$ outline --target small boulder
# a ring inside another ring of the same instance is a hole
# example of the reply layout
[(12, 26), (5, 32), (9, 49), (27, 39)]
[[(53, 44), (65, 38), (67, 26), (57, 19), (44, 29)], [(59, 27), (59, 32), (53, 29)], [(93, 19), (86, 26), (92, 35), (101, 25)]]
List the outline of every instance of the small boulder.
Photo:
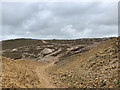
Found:
[(46, 49), (41, 50), (39, 54), (37, 55), (39, 56), (43, 56), (53, 52), (53, 50), (48, 48), (44, 48)]
[(16, 52), (18, 50), (16, 49), (12, 49), (11, 52)]

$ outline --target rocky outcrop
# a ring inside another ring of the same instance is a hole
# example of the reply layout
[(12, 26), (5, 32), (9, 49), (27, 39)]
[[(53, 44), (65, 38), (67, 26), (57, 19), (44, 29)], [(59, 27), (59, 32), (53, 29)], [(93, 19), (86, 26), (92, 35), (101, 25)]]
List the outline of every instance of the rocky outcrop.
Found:
[(45, 44), (48, 43), (44, 40), (41, 41)]
[(46, 48), (41, 51), (40, 52), (38, 55), (38, 56), (42, 57), (53, 52), (55, 50), (52, 49)]
[(11, 52), (17, 52), (17, 49), (12, 49)]
[(77, 40), (40, 40), (40, 42), (42, 41), (42, 43), (38, 44), (34, 43), (26, 46), (21, 46), (20, 44), (20, 47), (11, 49), (5, 49), (2, 51), (2, 55), (9, 58), (14, 59), (18, 59), (16, 58), (23, 59), (30, 59), (39, 60), (45, 57), (51, 57), (51, 56), (55, 58), (56, 57), (58, 56), (59, 58), (73, 55), (84, 52), (90, 50), (91, 47), (93, 47), (98, 44), (108, 39), (75, 39)]
[(56, 51), (46, 56), (56, 56), (61, 53), (62, 49), (61, 48)]

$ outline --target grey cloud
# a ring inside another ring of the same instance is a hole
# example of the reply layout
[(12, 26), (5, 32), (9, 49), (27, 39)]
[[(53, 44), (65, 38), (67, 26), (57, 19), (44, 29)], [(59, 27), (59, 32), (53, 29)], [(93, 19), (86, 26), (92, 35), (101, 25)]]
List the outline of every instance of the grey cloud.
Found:
[(7, 39), (24, 37), (29, 38), (48, 39), (58, 38), (61, 39), (82, 38), (80, 37), (96, 37), (113, 36), (117, 36), (117, 3), (91, 3), (92, 2), (84, 3), (46, 3), (40, 2), (42, 3), (3, 3), (3, 29), (3, 39)]
[(3, 9), (2, 7), (3, 11), (2, 9), (3, 13), (2, 11), (3, 17), (3, 24), (12, 25), (18, 25), (24, 22), (24, 20), (31, 19), (29, 18), (33, 17), (36, 12), (38, 12), (37, 6), (33, 5), (32, 6), (31, 8), (31, 4), (27, 3), (29, 4), (25, 3), (3, 3)]

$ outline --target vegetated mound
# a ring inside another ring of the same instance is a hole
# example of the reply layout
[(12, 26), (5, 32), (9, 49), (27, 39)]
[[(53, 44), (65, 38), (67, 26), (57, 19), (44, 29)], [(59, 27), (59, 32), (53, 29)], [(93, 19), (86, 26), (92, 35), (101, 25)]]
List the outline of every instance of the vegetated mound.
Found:
[(15, 39), (2, 41), (2, 48), (3, 50), (8, 49), (12, 49), (25, 46), (32, 45), (39, 45), (40, 44), (41, 45), (45, 43), (41, 40), (33, 39), (27, 39), (21, 38), (23, 39)]
[(30, 60), (12, 60), (8, 58), (2, 57), (2, 88), (39, 88), (41, 87), (41, 83), (43, 82), (39, 81), (39, 79), (37, 75), (34, 71), (36, 68), (36, 66), (40, 66), (39, 67), (44, 65), (45, 64), (36, 61)]
[(51, 78), (54, 79), (55, 82), (53, 83), (59, 86), (69, 87), (78, 88), (116, 88), (120, 87), (119, 75), (118, 70), (119, 72), (118, 63), (118, 38), (114, 38), (112, 39), (111, 39), (98, 45), (90, 50), (81, 54), (79, 54), (76, 56), (71, 57), (63, 58), (63, 60), (57, 62), (55, 66), (49, 69), (54, 72), (51, 73)]

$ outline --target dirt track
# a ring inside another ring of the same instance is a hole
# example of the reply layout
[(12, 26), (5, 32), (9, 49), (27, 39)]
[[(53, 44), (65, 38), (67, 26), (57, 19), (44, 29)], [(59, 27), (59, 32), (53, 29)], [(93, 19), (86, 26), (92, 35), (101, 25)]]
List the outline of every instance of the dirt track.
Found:
[(49, 79), (51, 78), (48, 78), (48, 76), (46, 72), (45, 71), (46, 69), (53, 65), (53, 63), (48, 63), (50, 64), (47, 64), (41, 67), (37, 67), (37, 69), (35, 71), (41, 82), (41, 83), (40, 87), (43, 88), (55, 88), (54, 84), (53, 86), (52, 83), (50, 83)]

